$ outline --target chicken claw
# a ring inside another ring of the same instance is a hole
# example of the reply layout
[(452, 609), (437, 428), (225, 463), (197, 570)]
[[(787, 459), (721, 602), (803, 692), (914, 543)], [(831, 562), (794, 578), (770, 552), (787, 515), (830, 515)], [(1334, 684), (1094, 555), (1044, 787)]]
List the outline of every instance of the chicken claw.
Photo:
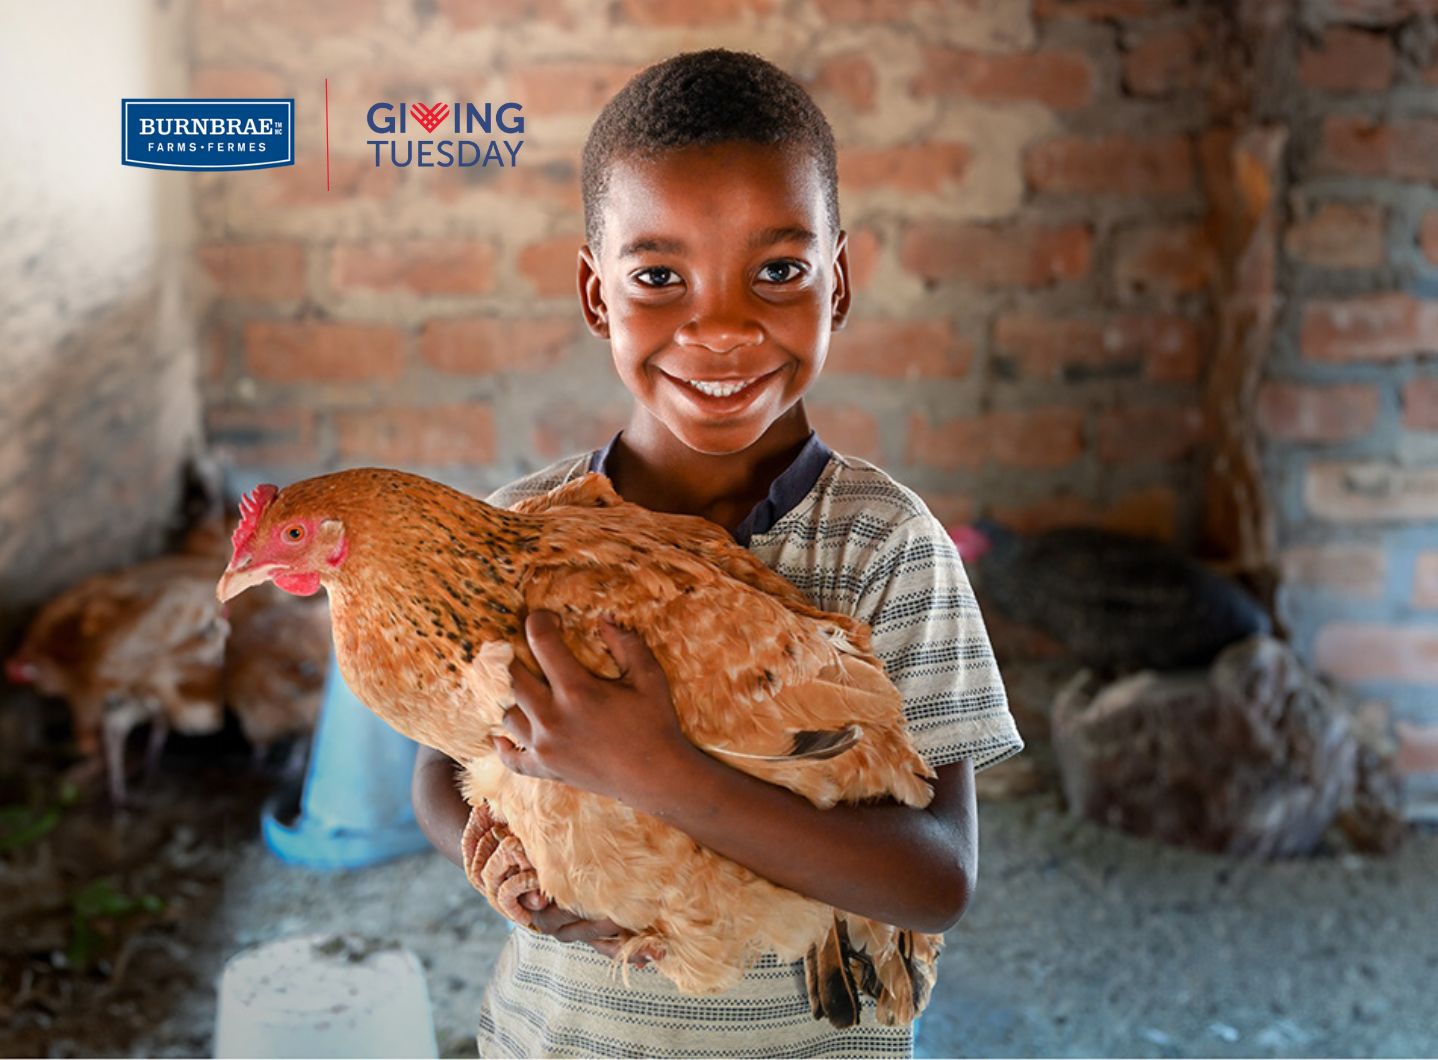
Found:
[(533, 928), (532, 917), (523, 902), (525, 896), (539, 889), (537, 874), (524, 851), (521, 841), (509, 831), (505, 823), (497, 818), (487, 803), (473, 807), (462, 841), (462, 854), (467, 878), (503, 916), (522, 926)]

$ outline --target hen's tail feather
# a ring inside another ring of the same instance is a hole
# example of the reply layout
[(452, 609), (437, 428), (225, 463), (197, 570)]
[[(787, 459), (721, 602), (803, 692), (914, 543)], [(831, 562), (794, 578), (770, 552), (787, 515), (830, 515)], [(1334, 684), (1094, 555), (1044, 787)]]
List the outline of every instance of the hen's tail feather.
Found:
[(850, 959), (853, 955), (842, 918), (836, 914), (828, 935), (819, 943), (811, 947), (805, 959), (805, 973), (812, 1013), (815, 1019), (826, 1018), (837, 1028), (851, 1027), (859, 1022), (861, 1008), (859, 988)]
[(836, 730), (807, 730), (794, 733), (790, 751), (775, 755), (766, 755), (741, 752), (718, 746), (708, 746), (703, 749), (732, 757), (760, 761), (824, 760), (835, 757), (855, 746), (862, 737), (863, 729), (859, 724), (851, 724), (845, 728)]

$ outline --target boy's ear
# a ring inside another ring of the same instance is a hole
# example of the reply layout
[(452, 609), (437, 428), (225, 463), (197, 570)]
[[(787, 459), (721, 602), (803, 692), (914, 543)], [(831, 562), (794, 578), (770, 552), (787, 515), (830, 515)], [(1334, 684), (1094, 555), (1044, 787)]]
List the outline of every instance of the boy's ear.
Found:
[(582, 312), (586, 325), (594, 336), (607, 339), (610, 335), (607, 317), (607, 307), (604, 301), (602, 285), (594, 255), (589, 245), (585, 243), (578, 252), (578, 286)]
[(851, 296), (849, 281), (849, 267), (847, 257), (847, 232), (841, 229), (838, 236), (834, 262), (834, 289), (832, 299), (831, 330), (838, 331), (844, 328), (850, 308)]

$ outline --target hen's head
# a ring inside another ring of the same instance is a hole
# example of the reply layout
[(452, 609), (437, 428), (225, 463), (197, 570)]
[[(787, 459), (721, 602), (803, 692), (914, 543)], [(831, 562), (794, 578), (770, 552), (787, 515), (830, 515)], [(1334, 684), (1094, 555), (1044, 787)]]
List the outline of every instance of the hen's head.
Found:
[(272, 580), (278, 588), (295, 595), (308, 596), (319, 590), (323, 578), (340, 570), (349, 551), (344, 524), (303, 491), (288, 489), (282, 492), (275, 485), (261, 484), (243, 498), (240, 505), (241, 519), (231, 538), (233, 556), (216, 589), (219, 601), (227, 601), (250, 587)]

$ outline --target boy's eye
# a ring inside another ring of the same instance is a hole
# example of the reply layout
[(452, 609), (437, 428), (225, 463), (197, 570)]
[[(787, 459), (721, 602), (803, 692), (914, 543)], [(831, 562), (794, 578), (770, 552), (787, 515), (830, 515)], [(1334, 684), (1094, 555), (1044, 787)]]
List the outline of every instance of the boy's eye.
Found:
[(662, 287), (671, 285), (671, 280), (678, 280), (677, 274), (671, 268), (660, 266), (645, 268), (636, 274), (636, 278), (645, 286)]
[(802, 270), (797, 263), (790, 261), (776, 261), (768, 263), (761, 267), (761, 276), (766, 280), (773, 283), (784, 283), (796, 279), (802, 274)]

